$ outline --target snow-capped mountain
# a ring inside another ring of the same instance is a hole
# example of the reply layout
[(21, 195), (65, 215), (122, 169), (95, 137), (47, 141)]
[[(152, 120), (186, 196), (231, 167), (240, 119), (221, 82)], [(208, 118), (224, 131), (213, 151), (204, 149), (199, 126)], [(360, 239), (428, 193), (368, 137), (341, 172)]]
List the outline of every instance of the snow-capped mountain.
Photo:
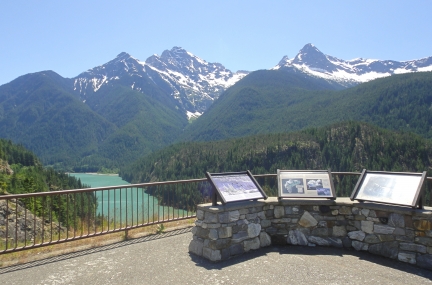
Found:
[(219, 63), (209, 63), (179, 47), (175, 47), (170, 50), (165, 50), (161, 56), (153, 55), (143, 62), (124, 52), (108, 63), (91, 69), (73, 78), (74, 90), (79, 93), (83, 102), (94, 93), (98, 92), (102, 87), (119, 84), (127, 86), (135, 90), (145, 93), (150, 85), (154, 84), (153, 88), (157, 88), (175, 99), (177, 103), (177, 107), (183, 110), (190, 117), (201, 115), (223, 91), (248, 74), (246, 71), (232, 72)]
[(415, 60), (401, 62), (390, 60), (381, 60), (357, 58), (350, 60), (343, 60), (332, 56), (326, 55), (319, 50), (312, 44), (306, 44), (294, 58), (290, 59), (285, 55), (280, 62), (272, 69), (289, 69), (296, 72), (303, 72), (311, 75), (329, 80), (334, 81), (346, 87), (369, 81), (375, 79), (403, 73), (427, 71), (432, 71), (432, 57)]

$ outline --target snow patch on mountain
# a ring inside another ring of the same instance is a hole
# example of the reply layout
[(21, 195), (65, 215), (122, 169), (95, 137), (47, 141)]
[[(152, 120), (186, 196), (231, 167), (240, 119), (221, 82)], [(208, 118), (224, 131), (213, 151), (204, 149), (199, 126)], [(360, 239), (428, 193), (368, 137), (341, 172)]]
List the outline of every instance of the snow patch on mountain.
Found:
[(145, 61), (141, 61), (124, 52), (119, 54), (116, 58), (101, 66), (96, 67), (85, 72), (74, 78), (74, 89), (84, 98), (92, 93), (98, 92), (104, 85), (115, 84), (115, 81), (129, 82), (128, 86), (134, 90), (144, 92), (140, 83), (149, 80), (162, 89), (169, 93), (178, 103), (188, 117), (190, 113), (196, 116), (203, 113), (211, 104), (215, 100), (228, 88), (248, 74), (246, 71), (232, 72), (219, 63), (210, 63), (179, 47), (175, 47), (170, 50), (165, 50), (160, 56), (156, 54), (151, 56)]
[(285, 69), (296, 70), (316, 77), (323, 78), (330, 81), (334, 81), (347, 87), (379, 78), (390, 76), (394, 74), (398, 74), (414, 72), (432, 71), (432, 57), (415, 60), (401, 62), (390, 60), (367, 59), (357, 58), (350, 60), (343, 60), (332, 56), (326, 55), (320, 51), (312, 44), (306, 44), (293, 59), (289, 59), (286, 55), (273, 69)]

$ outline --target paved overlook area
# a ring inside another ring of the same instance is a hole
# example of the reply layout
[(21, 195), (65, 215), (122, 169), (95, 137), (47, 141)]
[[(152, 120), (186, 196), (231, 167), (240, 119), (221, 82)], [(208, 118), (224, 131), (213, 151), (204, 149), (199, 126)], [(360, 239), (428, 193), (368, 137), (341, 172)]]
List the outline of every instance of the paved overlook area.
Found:
[(125, 241), (110, 245), (15, 266), (0, 268), (0, 284), (151, 284), (313, 284), (432, 284), (432, 271), (417, 268), (405, 263), (353, 250), (321, 247), (283, 246), (272, 246), (249, 252), (231, 259), (217, 263), (213, 263), (207, 260), (189, 253), (188, 248), (192, 238), (191, 227), (162, 234)]

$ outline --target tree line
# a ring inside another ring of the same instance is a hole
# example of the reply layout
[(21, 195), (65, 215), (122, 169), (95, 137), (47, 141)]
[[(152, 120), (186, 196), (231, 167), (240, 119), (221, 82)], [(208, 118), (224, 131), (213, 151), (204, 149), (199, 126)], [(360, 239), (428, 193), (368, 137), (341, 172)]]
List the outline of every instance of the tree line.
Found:
[[(390, 131), (366, 123), (354, 122), (347, 122), (334, 124), (326, 127), (310, 128), (297, 132), (250, 136), (242, 138), (208, 142), (192, 142), (176, 144), (139, 160), (127, 168), (122, 169), (120, 173), (122, 178), (132, 183), (163, 181), (198, 178), (204, 178), (206, 171), (214, 173), (250, 170), (254, 174), (275, 174), (277, 169), (294, 170), (307, 170), (330, 169), (336, 172), (360, 172), (364, 169), (382, 171), (420, 172), (427, 171), (431, 175), (432, 146), (431, 141), (412, 133)], [(338, 181), (337, 196), (350, 196), (352, 189), (352, 183), (358, 177), (347, 177), (342, 180), (336, 177)], [(196, 199), (196, 192), (191, 191), (188, 195), (182, 193), (184, 199)], [(163, 193), (153, 193), (159, 198), (163, 198)], [(269, 195), (276, 195), (273, 190)]]

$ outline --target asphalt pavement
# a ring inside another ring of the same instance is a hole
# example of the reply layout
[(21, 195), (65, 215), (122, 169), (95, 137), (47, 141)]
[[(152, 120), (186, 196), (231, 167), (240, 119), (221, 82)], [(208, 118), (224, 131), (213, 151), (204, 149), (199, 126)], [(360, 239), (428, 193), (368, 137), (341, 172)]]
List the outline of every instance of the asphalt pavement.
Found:
[(282, 246), (272, 246), (247, 253), (229, 260), (215, 263), (189, 253), (188, 248), (192, 235), (189, 228), (120, 242), (114, 244), (18, 265), (0, 268), (0, 284), (15, 284), (19, 285), (30, 284), (115, 284), (405, 284), (432, 284), (432, 271), (418, 268), (408, 264), (363, 252), (345, 249), (320, 247)]

